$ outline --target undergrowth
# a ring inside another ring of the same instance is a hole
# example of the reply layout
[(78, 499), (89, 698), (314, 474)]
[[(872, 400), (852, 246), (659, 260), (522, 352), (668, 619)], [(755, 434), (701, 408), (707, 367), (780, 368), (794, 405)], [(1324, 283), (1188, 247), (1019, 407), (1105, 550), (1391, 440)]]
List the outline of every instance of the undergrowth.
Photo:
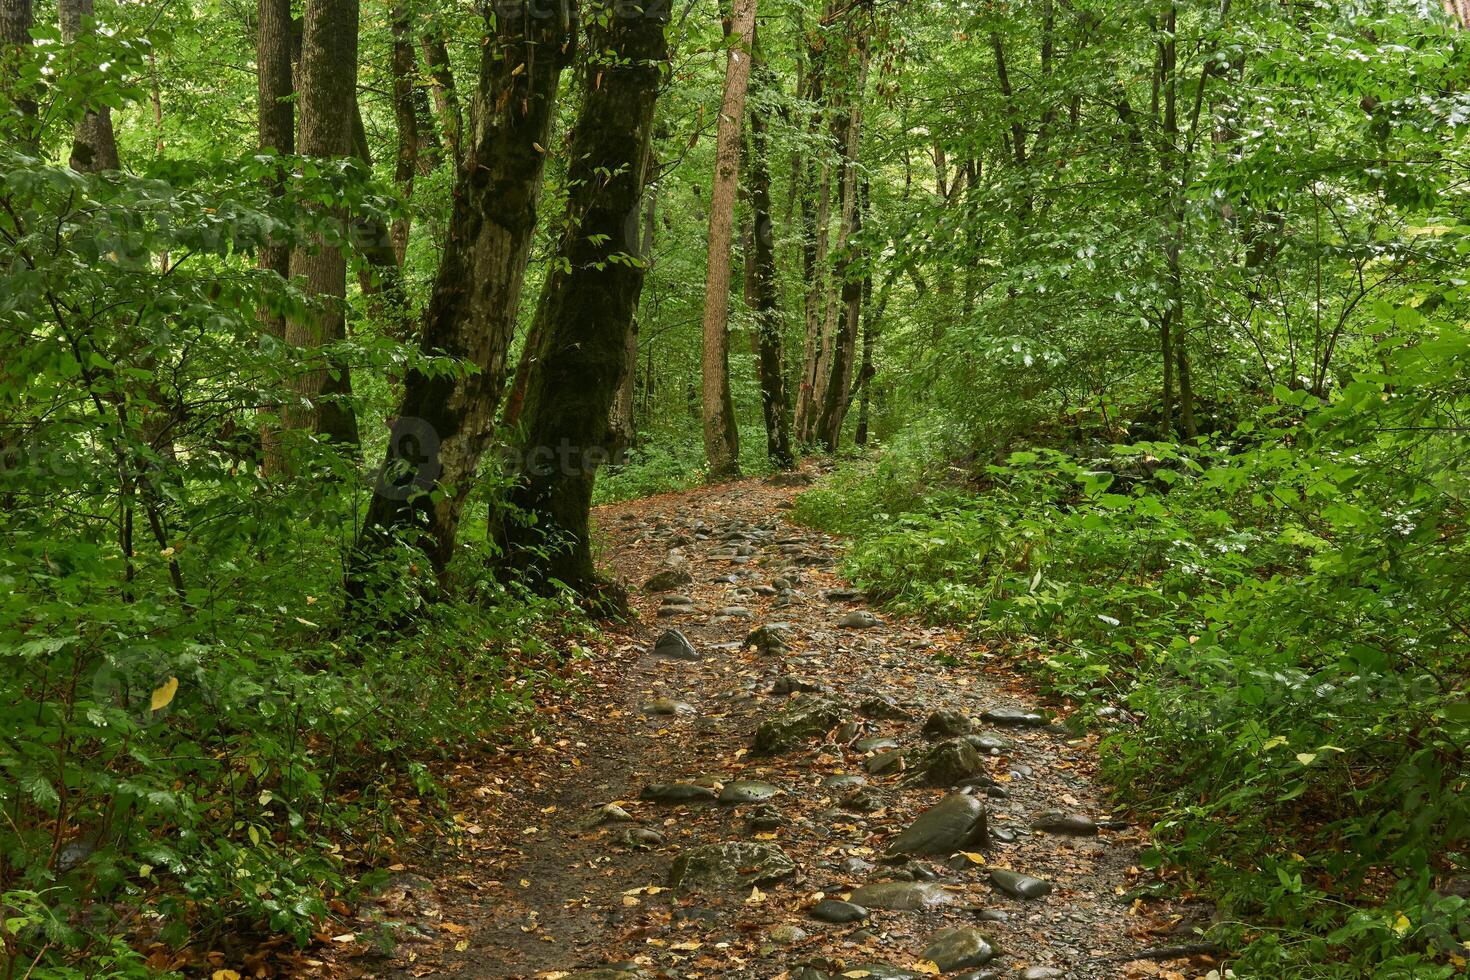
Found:
[(1277, 389), (1275, 403), (1232, 434), (1186, 447), (1158, 444), (1025, 449), (965, 472), (901, 453), (846, 467), (800, 499), (796, 516), (813, 525), (852, 536), (846, 571), (859, 586), (894, 608), (970, 628), (978, 641), (1002, 649), (1089, 722), (1106, 706), (1122, 709), (1127, 723), (1111, 725), (1102, 744), (1105, 773), (1121, 801), (1154, 827), (1148, 861), (1178, 889), (1206, 888), (1220, 904), (1216, 938), (1238, 953), (1236, 975), (1312, 977), (1446, 977), (1465, 964), (1464, 874), (1470, 871), (1465, 765), (1470, 723), (1465, 687), (1470, 638), (1470, 550), (1466, 538), (1466, 476), (1454, 421), (1465, 396), (1464, 380), (1429, 356), (1466, 363), (1470, 340), (1452, 328), (1419, 344), (1384, 342), (1384, 373), (1361, 376), (1327, 405), (1301, 392)]

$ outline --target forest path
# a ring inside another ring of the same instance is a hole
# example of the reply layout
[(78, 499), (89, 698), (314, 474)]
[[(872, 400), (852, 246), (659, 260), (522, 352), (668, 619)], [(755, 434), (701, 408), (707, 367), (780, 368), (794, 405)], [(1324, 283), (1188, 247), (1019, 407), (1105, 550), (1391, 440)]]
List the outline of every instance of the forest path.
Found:
[[(400, 873), (360, 915), (409, 923), (393, 953), (353, 956), (347, 973), (360, 976), (632, 980), (636, 977), (834, 978), (923, 976), (1082, 978), (1202, 975), (1207, 968), (1121, 960), (1116, 954), (1187, 942), (1186, 924), (1167, 907), (1121, 897), (1137, 884), (1142, 833), (1110, 819), (1104, 795), (1093, 780), (1095, 738), (1080, 738), (1036, 715), (1024, 688), (969, 657), (975, 646), (957, 632), (885, 616), (865, 627), (864, 604), (836, 577), (834, 545), (827, 537), (783, 519), (796, 489), (746, 481), (605, 507), (597, 512), (606, 565), (632, 587), (640, 621), (613, 630), (576, 697), (544, 707), (545, 727), (535, 746), (455, 767), (466, 845), (451, 859)], [(785, 623), (786, 652), (741, 647), (756, 626)], [(946, 798), (949, 802), (904, 839), (923, 853), (895, 862), (886, 853), (916, 817)], [(1006, 883), (1014, 891), (1051, 888), (1042, 898), (1015, 898), (991, 872), (1008, 868), (1049, 884)], [(696, 653), (660, 648), (654, 642), (670, 627), (683, 631)], [(670, 568), (693, 579), (659, 593), (643, 584)], [(764, 733), (783, 750), (763, 755), (751, 750), (757, 727), (779, 717)], [(681, 890), (667, 888), (680, 855), (694, 855)], [(850, 895), (868, 914), (833, 903), (814, 919), (816, 902)], [(1045, 810), (1069, 814), (1047, 833), (1031, 826)], [(645, 799), (658, 784), (677, 784), (652, 795), (699, 795), (684, 802)], [(979, 839), (978, 800), (987, 805), (990, 841)], [(751, 802), (716, 802), (715, 791)], [(699, 878), (734, 880), (697, 888)]]

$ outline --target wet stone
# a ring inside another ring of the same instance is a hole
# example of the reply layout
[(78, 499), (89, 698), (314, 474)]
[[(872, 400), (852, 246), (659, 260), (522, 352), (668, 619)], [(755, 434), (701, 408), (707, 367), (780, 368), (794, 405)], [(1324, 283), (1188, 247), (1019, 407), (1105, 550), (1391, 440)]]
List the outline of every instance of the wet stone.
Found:
[(716, 616), (723, 619), (739, 619), (750, 620), (755, 618), (753, 612), (748, 608), (737, 606), (725, 606), (716, 611)]
[(640, 793), (640, 799), (648, 801), (664, 803), (703, 802), (716, 800), (718, 795), (713, 788), (687, 783), (673, 783), (669, 784), (650, 784), (645, 786)]
[(809, 741), (819, 738), (838, 726), (842, 720), (842, 712), (837, 703), (826, 698), (804, 693), (796, 697), (774, 715), (761, 722), (757, 728), (752, 749), (758, 754), (774, 754), (789, 751)]
[(969, 734), (974, 726), (970, 718), (960, 712), (947, 709), (940, 709), (931, 713), (922, 726), (920, 734), (933, 742)]
[(868, 629), (881, 625), (879, 618), (872, 613), (864, 610), (859, 610), (847, 614), (839, 620), (838, 625), (844, 628), (855, 629)]
[(950, 892), (934, 882), (890, 882), (869, 883), (854, 891), (849, 898), (851, 902), (869, 909), (908, 911), (948, 904), (954, 900)]
[(842, 588), (827, 591), (824, 595), (826, 599), (832, 602), (846, 602), (855, 601), (863, 597), (860, 590)]
[(664, 632), (655, 643), (653, 651), (655, 656), (672, 659), (687, 660), (699, 660), (699, 655), (692, 644), (682, 632), (676, 629), (671, 629)]
[(745, 842), (734, 842), (700, 846), (681, 853), (674, 862), (669, 875), (670, 887), (683, 891), (707, 889), (749, 889), (754, 886), (771, 883), (793, 876), (797, 871), (796, 865), (780, 848), (769, 844)]
[(821, 785), (825, 788), (832, 789), (849, 789), (867, 784), (866, 777), (856, 774), (841, 774), (833, 775), (824, 778)]
[(737, 780), (724, 786), (719, 795), (719, 802), (726, 804), (737, 804), (761, 802), (774, 796), (781, 791), (772, 784), (755, 780)]
[(983, 735), (971, 734), (962, 736), (980, 752), (987, 754), (1002, 752), (1011, 747), (1010, 743), (1003, 739), (993, 735)]
[(1005, 869), (992, 869), (991, 874), (991, 881), (994, 886), (1012, 897), (1024, 900), (1031, 900), (1043, 897), (1051, 893), (1053, 885), (1046, 881)]
[(669, 606), (673, 605), (684, 606), (693, 606), (694, 600), (690, 597), (683, 594), (674, 593), (661, 596), (660, 606)]
[(869, 913), (866, 908), (851, 902), (829, 899), (823, 899), (808, 912), (813, 919), (831, 924), (844, 924), (862, 921), (868, 918)]
[(1064, 972), (1057, 968), (1038, 966), (1028, 968), (1020, 974), (1020, 980), (1057, 980), (1065, 976)]
[(1040, 727), (1046, 724), (1044, 716), (1037, 712), (1011, 707), (1001, 707), (985, 710), (981, 715), (981, 719), (990, 724), (1005, 727)]
[(1032, 820), (1030, 825), (1033, 829), (1052, 834), (1070, 836), (1096, 836), (1099, 831), (1098, 825), (1090, 818), (1083, 814), (1069, 813), (1059, 810), (1048, 810), (1037, 814)]
[(893, 840), (888, 849), (890, 855), (920, 855), (933, 854), (944, 855), (976, 846), (984, 846), (988, 838), (986, 809), (982, 801), (962, 793), (952, 793), (935, 806), (925, 811), (906, 829)]
[(921, 959), (932, 963), (944, 973), (982, 966), (995, 957), (996, 953), (987, 936), (974, 927), (956, 927), (943, 930), (933, 936), (929, 943), (919, 955)]

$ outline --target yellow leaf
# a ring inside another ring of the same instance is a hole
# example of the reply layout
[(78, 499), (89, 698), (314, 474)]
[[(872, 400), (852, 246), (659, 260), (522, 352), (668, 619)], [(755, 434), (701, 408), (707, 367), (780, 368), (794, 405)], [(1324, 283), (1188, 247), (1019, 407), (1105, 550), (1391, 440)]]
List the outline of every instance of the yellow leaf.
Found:
[(975, 852), (960, 852), (963, 856), (971, 862), (978, 865), (982, 865), (986, 863), (985, 858), (981, 855)]
[(1296, 758), (1303, 766), (1310, 765), (1317, 757), (1316, 753), (1297, 753)]
[(241, 976), (238, 972), (228, 969), (220, 969), (215, 971), (211, 975), (211, 980), (241, 980)]
[(174, 699), (180, 683), (176, 677), (171, 676), (165, 683), (153, 691), (150, 700), (150, 711), (158, 711), (165, 707)]
[(1412, 925), (1409, 919), (1402, 913), (1398, 913), (1393, 923), (1392, 928), (1395, 933), (1402, 936), (1409, 932)]
[(761, 904), (765, 901), (766, 895), (757, 887), (753, 886), (750, 895), (743, 901), (747, 905), (757, 905)]
[(634, 896), (628, 895), (624, 895), (622, 898), (622, 904), (626, 907), (632, 907), (640, 904), (640, 899)]
[(871, 971), (861, 970), (852, 970), (842, 974), (843, 977), (850, 978), (866, 978), (872, 976)]
[(1288, 738), (1281, 736), (1274, 736), (1266, 741), (1261, 748), (1265, 751), (1288, 743)]
[(459, 940), (455, 945), (455, 950), (458, 952), (464, 952), (469, 949), (470, 943), (468, 940)]
[(933, 962), (929, 960), (920, 960), (912, 965), (913, 971), (921, 974), (939, 976), (942, 972), (938, 966)]

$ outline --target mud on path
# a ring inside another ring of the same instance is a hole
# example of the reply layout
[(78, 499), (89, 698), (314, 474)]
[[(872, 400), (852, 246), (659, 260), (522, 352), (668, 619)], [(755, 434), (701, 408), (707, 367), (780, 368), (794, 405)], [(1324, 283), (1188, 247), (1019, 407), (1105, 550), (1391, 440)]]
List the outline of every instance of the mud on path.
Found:
[[(336, 966), (354, 976), (632, 980), (637, 977), (827, 978), (925, 976), (1080, 978), (1205, 975), (1209, 960), (1125, 960), (1129, 953), (1189, 943), (1190, 910), (1134, 899), (1142, 834), (1113, 818), (1093, 776), (1095, 739), (1070, 734), (958, 633), (878, 614), (870, 626), (864, 603), (837, 576), (835, 543), (785, 519), (796, 489), (749, 481), (601, 508), (604, 564), (632, 589), (640, 621), (611, 629), (576, 695), (543, 708), (544, 726), (535, 746), (458, 766), (464, 846), (423, 866), (402, 869), (364, 909), (356, 950)], [(370, 952), (372, 919), (399, 922), (393, 950)], [(743, 643), (758, 626), (787, 624), (764, 650)], [(654, 646), (671, 627), (686, 635), (695, 652)], [(650, 591), (643, 583), (669, 570), (693, 580)], [(946, 809), (900, 839), (917, 817), (944, 800)], [(669, 888), (676, 863), (686, 873), (679, 889)], [(896, 840), (918, 854), (889, 856)], [(671, 801), (640, 799), (652, 794), (699, 798)], [(852, 895), (867, 912), (834, 903)], [(765, 750), (752, 749), (761, 722)], [(985, 807), (988, 836), (975, 816)]]

